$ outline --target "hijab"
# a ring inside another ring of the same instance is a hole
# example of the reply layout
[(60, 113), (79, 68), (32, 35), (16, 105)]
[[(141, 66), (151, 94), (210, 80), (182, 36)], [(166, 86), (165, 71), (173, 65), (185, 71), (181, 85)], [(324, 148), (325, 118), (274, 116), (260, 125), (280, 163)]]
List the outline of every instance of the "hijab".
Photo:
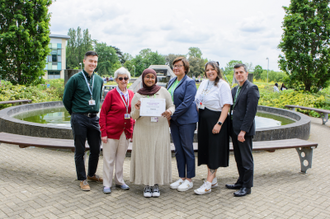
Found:
[[(142, 74), (142, 80), (143, 88), (140, 89), (136, 92), (142, 95), (152, 95), (158, 92), (161, 88), (161, 86), (156, 85), (157, 81), (157, 75), (155, 71), (156, 70), (150, 69), (152, 68), (148, 68), (144, 70)], [(145, 84), (144, 81), (145, 76), (150, 73), (154, 74), (155, 78), (155, 84), (154, 84), (150, 87)]]

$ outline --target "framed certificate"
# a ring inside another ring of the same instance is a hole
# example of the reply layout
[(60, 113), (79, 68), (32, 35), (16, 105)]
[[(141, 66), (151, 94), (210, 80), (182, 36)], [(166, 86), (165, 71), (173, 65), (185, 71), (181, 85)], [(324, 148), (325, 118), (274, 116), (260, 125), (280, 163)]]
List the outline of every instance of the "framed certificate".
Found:
[(160, 117), (163, 112), (165, 112), (166, 106), (166, 104), (165, 99), (147, 98), (141, 98), (140, 101), (141, 101), (140, 112), (140, 116), (153, 116)]

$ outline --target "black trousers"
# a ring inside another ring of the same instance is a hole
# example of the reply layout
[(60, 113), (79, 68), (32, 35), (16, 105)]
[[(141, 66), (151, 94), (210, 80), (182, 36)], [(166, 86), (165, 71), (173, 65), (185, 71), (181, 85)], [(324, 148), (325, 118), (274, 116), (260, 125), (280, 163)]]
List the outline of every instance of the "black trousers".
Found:
[(75, 158), (76, 171), (78, 180), (83, 180), (87, 179), (86, 174), (84, 159), (85, 149), (86, 138), (90, 148), (90, 152), (88, 166), (88, 176), (94, 176), (95, 172), (96, 172), (99, 159), (100, 150), (101, 142), (101, 134), (99, 124), (99, 119), (97, 116), (93, 117), (88, 117), (82, 114), (73, 113), (71, 116), (71, 125), (73, 133), (74, 138), (75, 152), (74, 158)]
[(232, 129), (232, 139), (234, 150), (234, 154), (236, 162), (239, 175), (239, 177), (236, 183), (236, 184), (240, 184), (244, 187), (250, 188), (253, 187), (253, 183), (254, 165), (252, 153), (252, 136), (245, 136), (245, 141), (243, 142), (237, 141), (237, 136)]

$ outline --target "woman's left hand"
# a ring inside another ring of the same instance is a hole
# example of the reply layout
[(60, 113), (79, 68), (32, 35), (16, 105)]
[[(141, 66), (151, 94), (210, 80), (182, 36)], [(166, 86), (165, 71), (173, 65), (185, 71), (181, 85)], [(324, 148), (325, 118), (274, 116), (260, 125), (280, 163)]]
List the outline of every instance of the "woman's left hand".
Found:
[(171, 118), (172, 112), (170, 110), (166, 110), (166, 111), (162, 113), (162, 116), (166, 118), (168, 119), (166, 120), (170, 120)]
[(221, 128), (221, 126), (217, 124), (215, 124), (213, 129), (212, 132), (214, 134), (218, 134), (220, 132)]

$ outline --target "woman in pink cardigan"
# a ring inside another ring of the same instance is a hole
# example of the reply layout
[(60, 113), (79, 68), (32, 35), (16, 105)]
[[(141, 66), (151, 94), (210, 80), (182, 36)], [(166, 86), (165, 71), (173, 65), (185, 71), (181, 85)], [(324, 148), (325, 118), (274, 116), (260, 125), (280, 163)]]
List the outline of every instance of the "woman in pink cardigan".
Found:
[(111, 189), (113, 176), (113, 170), (115, 164), (115, 186), (127, 191), (130, 188), (125, 183), (123, 179), (123, 165), (130, 139), (132, 138), (134, 120), (130, 117), (131, 107), (131, 101), (134, 95), (133, 91), (127, 89), (128, 82), (130, 78), (130, 74), (128, 70), (121, 66), (114, 74), (114, 78), (118, 85), (116, 88), (108, 92), (102, 105), (99, 122), (101, 131), (101, 139), (103, 143), (103, 192), (107, 194), (111, 193)]

